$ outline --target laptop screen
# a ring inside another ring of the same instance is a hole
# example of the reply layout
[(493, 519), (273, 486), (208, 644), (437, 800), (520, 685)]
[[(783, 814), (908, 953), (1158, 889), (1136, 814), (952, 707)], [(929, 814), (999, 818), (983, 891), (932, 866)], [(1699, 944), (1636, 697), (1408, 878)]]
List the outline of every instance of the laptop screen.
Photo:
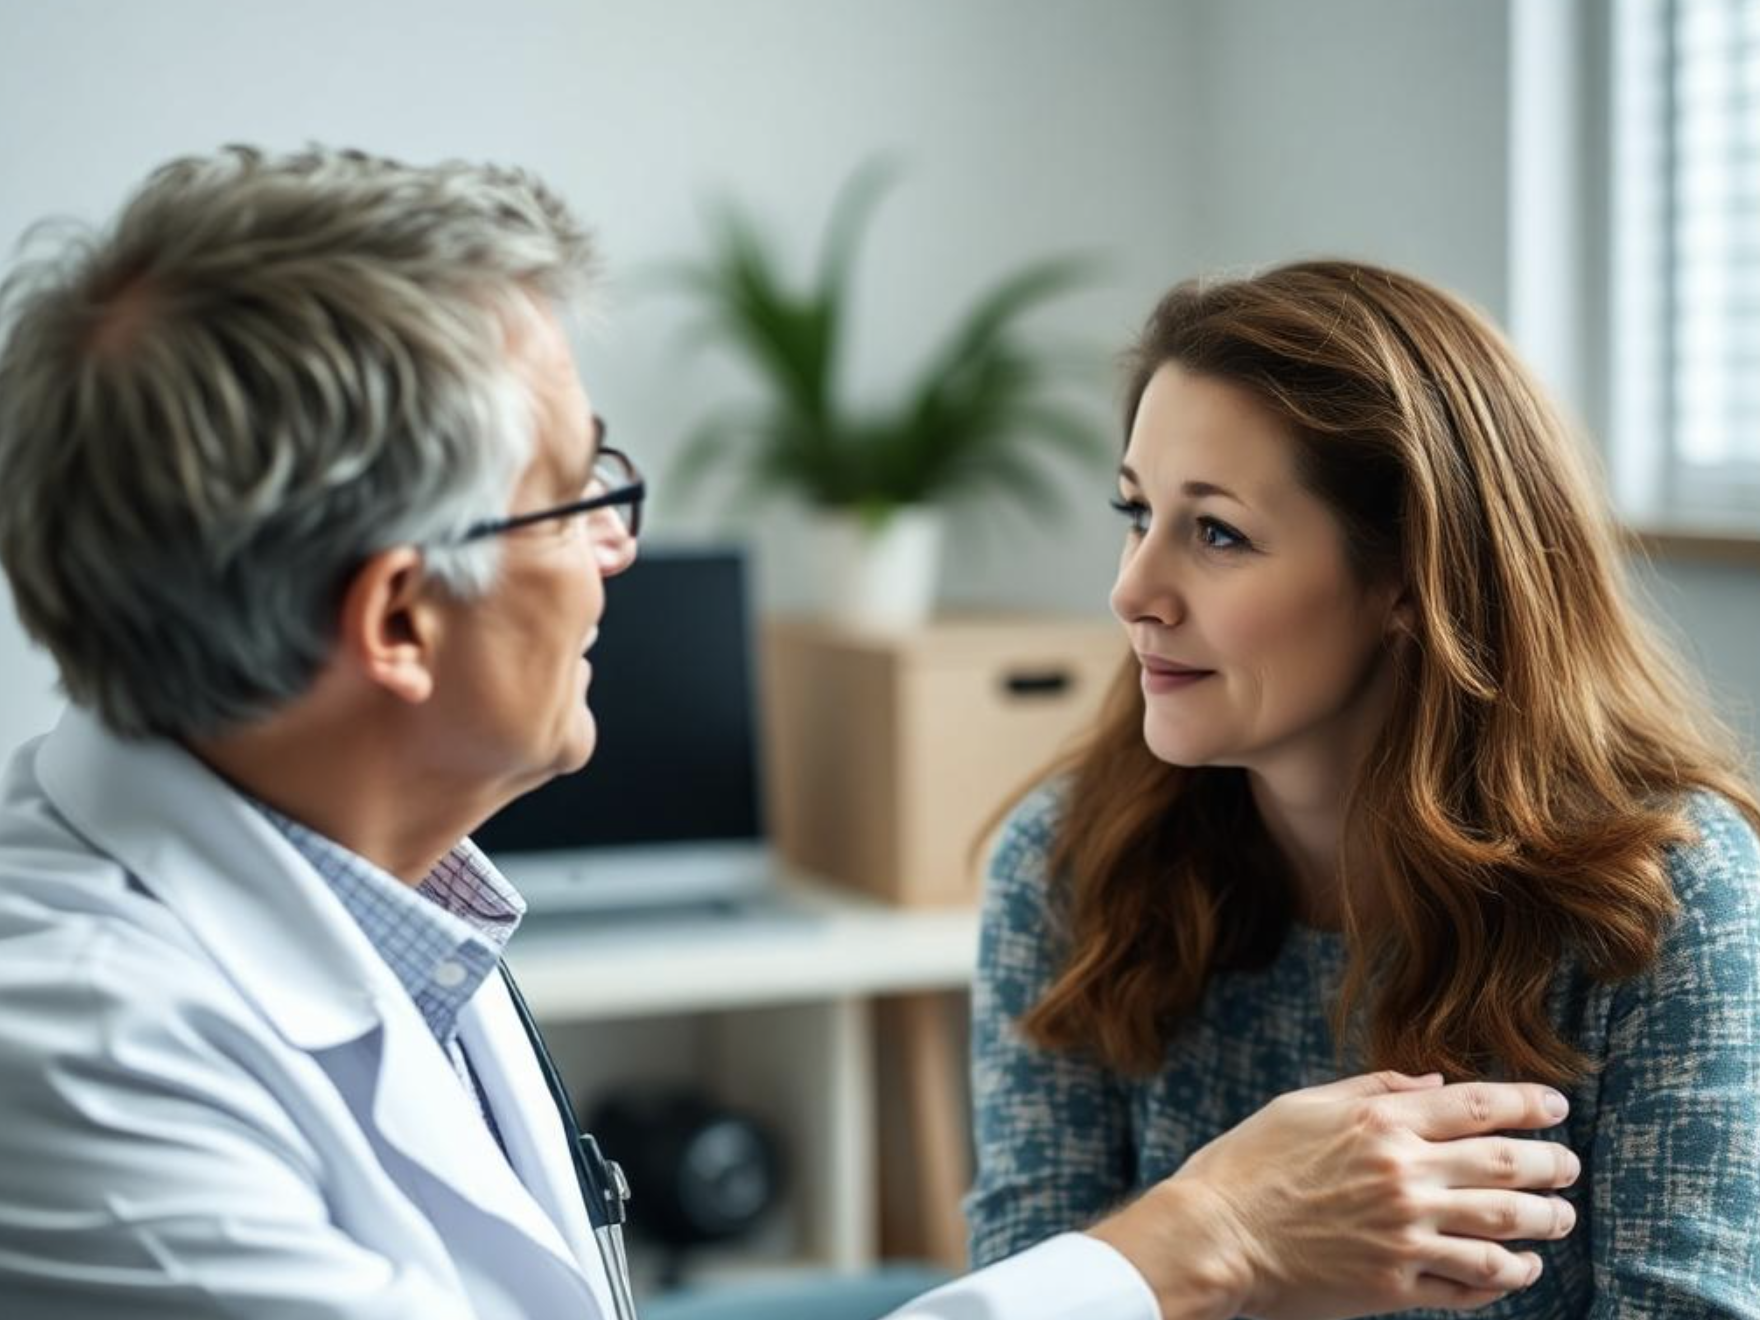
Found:
[(590, 654), (593, 674), (587, 697), (599, 730), (595, 752), (584, 770), (555, 780), (511, 804), (472, 834), (476, 842), (497, 858), (514, 853), (704, 842), (755, 841), (762, 837), (754, 711), (751, 640), (743, 553), (729, 548), (660, 548), (644, 545), (631, 569), (605, 582), (607, 603), (598, 638)]

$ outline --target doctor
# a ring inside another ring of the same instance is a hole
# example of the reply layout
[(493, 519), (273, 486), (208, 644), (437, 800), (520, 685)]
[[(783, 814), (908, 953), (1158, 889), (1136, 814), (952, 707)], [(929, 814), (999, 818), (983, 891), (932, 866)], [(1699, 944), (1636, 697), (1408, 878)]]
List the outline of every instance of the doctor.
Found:
[[(165, 166), (136, 194), (108, 233), (17, 272), (6, 290), (0, 360), (0, 551), (23, 625), (54, 656), (71, 706), (56, 728), (12, 758), (0, 807), (0, 1313), (10, 1317), (250, 1317), (260, 1320), (591, 1320), (614, 1312), (556, 1114), (496, 967), (523, 903), (464, 836), (504, 802), (591, 757), (595, 733), (586, 697), (606, 578), (633, 560), (641, 484), (591, 409), (558, 320), (589, 266), (587, 238), (552, 195), (523, 175), (458, 165), (423, 170), (330, 150), (272, 159), (239, 149)], [(1568, 1232), (1564, 1203), (1542, 1193), (1575, 1174), (1558, 1147), (1483, 1134), (1555, 1123), (1550, 1091), (1378, 1077), (1286, 1096), (1201, 1153), (1177, 1176), (1104, 1222), (959, 1282), (902, 1313), (925, 1320), (1153, 1320), (1156, 1316), (1339, 1315), (1411, 1305), (1472, 1305), (1529, 1282), (1537, 1263), (1499, 1242)]]

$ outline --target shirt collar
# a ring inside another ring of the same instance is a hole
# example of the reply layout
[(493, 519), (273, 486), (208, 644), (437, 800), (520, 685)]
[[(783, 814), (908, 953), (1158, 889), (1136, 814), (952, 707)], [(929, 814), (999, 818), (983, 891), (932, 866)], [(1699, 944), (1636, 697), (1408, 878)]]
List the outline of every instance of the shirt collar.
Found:
[(522, 897), (473, 843), (461, 839), (413, 889), (362, 856), (258, 801), (254, 805), (323, 879), (413, 1000), (436, 1039), (445, 1047), (456, 1036), (458, 1015), (495, 968), (505, 946), (526, 911)]

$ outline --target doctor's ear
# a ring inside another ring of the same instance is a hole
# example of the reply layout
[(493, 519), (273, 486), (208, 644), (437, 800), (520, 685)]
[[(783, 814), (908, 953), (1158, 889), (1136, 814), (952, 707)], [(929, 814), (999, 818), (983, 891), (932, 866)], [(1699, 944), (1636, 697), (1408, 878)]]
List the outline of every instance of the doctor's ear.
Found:
[(338, 652), (361, 678), (412, 704), (427, 700), (434, 688), (434, 659), (441, 628), (441, 614), (434, 601), (420, 552), (411, 546), (397, 546), (372, 555), (355, 572), (345, 588), (338, 618)]

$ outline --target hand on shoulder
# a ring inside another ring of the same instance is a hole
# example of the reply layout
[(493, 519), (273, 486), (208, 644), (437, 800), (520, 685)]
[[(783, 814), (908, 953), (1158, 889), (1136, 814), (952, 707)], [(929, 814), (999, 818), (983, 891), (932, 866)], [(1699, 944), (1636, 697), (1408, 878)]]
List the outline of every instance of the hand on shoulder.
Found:
[(1545, 1192), (1572, 1184), (1579, 1171), (1578, 1158), (1562, 1145), (1488, 1134), (1553, 1127), (1566, 1115), (1563, 1097), (1543, 1085), (1441, 1082), (1381, 1072), (1287, 1094), (1197, 1152), (1179, 1172), (1091, 1230), (1142, 1270), (1161, 1303), (1164, 1320), (1244, 1314), (1275, 1320), (1317, 1320), (1422, 1307), (1474, 1308), (1532, 1283), (1540, 1275), (1539, 1257), (1503, 1244), (1564, 1237), (1576, 1223), (1570, 1204)]

